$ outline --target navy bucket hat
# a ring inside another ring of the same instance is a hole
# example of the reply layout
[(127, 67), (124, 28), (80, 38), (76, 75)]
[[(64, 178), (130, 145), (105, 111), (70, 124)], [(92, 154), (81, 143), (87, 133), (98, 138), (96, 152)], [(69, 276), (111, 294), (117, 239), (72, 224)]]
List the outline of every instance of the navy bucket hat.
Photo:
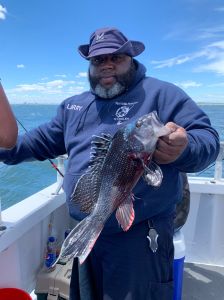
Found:
[(129, 40), (117, 29), (112, 27), (113, 28), (102, 28), (97, 30), (91, 34), (89, 44), (81, 45), (79, 46), (78, 50), (81, 56), (88, 60), (92, 57), (101, 55), (110, 54), (124, 54), (128, 55), (132, 57), (136, 56), (140, 54), (144, 51), (145, 47), (142, 42)]

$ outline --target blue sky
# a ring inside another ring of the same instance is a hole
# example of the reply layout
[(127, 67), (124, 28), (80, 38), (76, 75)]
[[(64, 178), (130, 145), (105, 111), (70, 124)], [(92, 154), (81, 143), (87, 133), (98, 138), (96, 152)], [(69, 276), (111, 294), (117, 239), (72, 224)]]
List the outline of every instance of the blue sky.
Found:
[(71, 0), (60, 1), (54, 0), (23, 1), (9, 0), (0, 0), (0, 75), (10, 103), (49, 103), (56, 104), (68, 97), (82, 92), (89, 88), (87, 76), (88, 64), (78, 53), (77, 49), (80, 44), (88, 43), (90, 34), (97, 28), (112, 26), (119, 28), (129, 39), (143, 41), (147, 49), (136, 58), (147, 67), (147, 75), (171, 82), (181, 87), (197, 102), (224, 103), (224, 0), (138, 0), (91, 1)]

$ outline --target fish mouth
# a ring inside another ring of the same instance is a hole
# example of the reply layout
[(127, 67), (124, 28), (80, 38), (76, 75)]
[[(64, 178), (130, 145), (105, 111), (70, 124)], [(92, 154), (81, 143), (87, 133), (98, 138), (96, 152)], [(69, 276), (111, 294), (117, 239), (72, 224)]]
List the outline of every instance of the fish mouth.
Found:
[(149, 162), (152, 158), (152, 153), (145, 152), (142, 152), (138, 153), (131, 153), (127, 156), (131, 159), (136, 160), (140, 160), (144, 162), (145, 163)]
[(141, 152), (140, 154), (139, 152), (138, 158), (142, 160), (143, 161), (145, 162), (143, 163), (149, 162), (152, 158), (152, 153), (145, 152)]

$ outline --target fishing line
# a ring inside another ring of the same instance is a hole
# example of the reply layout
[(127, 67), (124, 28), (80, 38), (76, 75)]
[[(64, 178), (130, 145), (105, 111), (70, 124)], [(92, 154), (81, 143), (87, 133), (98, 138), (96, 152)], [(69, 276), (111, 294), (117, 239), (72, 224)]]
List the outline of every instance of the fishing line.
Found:
[[(200, 175), (214, 166), (215, 166), (215, 163), (212, 164), (200, 172), (195, 175), (198, 176)], [(222, 162), (224, 159), (223, 157)]]
[[(51, 159), (47, 158), (47, 159), (55, 170), (63, 177), (64, 177), (64, 176), (60, 170), (59, 170), (57, 166)], [(17, 121), (25, 131), (25, 132), (29, 132), (28, 131), (20, 121), (16, 118)]]
[(200, 172), (195, 175), (198, 176), (202, 174), (206, 171), (213, 167), (214, 165), (215, 167), (215, 163), (213, 163), (213, 164), (209, 166)]

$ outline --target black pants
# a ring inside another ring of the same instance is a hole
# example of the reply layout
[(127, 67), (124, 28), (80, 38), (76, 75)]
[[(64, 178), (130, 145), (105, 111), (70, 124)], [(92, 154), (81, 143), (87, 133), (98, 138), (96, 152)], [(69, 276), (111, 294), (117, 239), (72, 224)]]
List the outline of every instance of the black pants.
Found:
[(154, 253), (151, 251), (147, 237), (149, 229), (147, 221), (134, 225), (126, 232), (108, 235), (100, 235), (95, 245), (86, 261), (80, 267), (76, 258), (74, 261), (70, 289), (70, 300), (167, 300), (173, 300), (173, 260), (174, 256), (173, 239), (173, 215), (168, 217), (158, 218), (153, 218), (153, 224), (159, 235), (158, 240), (158, 250)]

